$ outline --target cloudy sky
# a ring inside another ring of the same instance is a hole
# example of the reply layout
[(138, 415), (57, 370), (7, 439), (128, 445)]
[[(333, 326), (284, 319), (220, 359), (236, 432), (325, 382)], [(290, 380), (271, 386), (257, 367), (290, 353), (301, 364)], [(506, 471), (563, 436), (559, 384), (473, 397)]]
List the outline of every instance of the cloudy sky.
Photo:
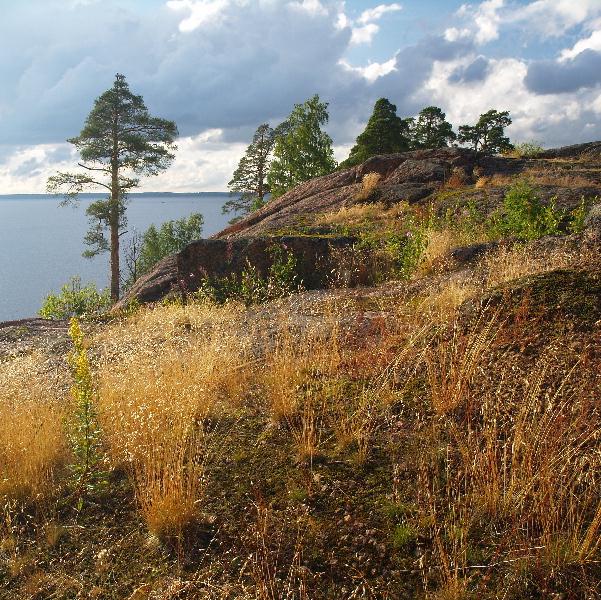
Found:
[(223, 190), (256, 127), (263, 122), (280, 123), (295, 104), (317, 93), (330, 104), (329, 133), (334, 139), (337, 158), (343, 159), (365, 123), (377, 98), (385, 96), (395, 103), (401, 116), (412, 116), (428, 104), (441, 106), (454, 126), (475, 121), (479, 114), (491, 108), (510, 110), (514, 121), (509, 132), (514, 141), (537, 140), (546, 147), (601, 139), (601, 0), (489, 0), (466, 3), (456, 0), (406, 0), (384, 3), (375, 0), (99, 0), (3, 0), (0, 27), (0, 193), (44, 193), (46, 178), (58, 169), (69, 169), (77, 158), (65, 139), (78, 134), (95, 98), (111, 86), (116, 72), (125, 74), (133, 91), (142, 94), (152, 114), (175, 120), (181, 133), (177, 160), (166, 174), (144, 181), (143, 190), (188, 191)]

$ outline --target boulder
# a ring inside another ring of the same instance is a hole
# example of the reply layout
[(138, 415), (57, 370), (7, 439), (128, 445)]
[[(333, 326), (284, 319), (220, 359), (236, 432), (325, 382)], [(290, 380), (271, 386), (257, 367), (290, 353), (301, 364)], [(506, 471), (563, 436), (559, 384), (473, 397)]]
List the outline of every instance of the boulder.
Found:
[(326, 285), (336, 263), (336, 255), (353, 245), (356, 240), (351, 237), (282, 236), (278, 237), (242, 237), (230, 239), (205, 239), (192, 242), (181, 251), (162, 260), (148, 273), (140, 278), (114, 308), (123, 308), (134, 299), (142, 303), (157, 301), (171, 293), (183, 294), (196, 291), (204, 278), (222, 278), (233, 274), (238, 275), (250, 265), (255, 268), (261, 277), (266, 277), (274, 260), (273, 248), (278, 247), (285, 252), (290, 252), (296, 257), (297, 275), (306, 289), (318, 289)]

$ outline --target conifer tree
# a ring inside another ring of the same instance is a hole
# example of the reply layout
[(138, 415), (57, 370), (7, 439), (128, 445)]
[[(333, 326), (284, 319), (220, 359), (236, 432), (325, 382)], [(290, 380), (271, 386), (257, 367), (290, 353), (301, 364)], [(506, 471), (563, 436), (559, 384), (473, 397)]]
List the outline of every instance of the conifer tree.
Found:
[(288, 118), (281, 127), (282, 135), (276, 135), (273, 157), (267, 179), (272, 196), (277, 198), (297, 185), (313, 178), (328, 174), (336, 168), (336, 162), (333, 155), (332, 140), (328, 134), (320, 128), (328, 122), (329, 115), (327, 109), (329, 103), (321, 102), (317, 94), (302, 104), (297, 104)]
[(257, 129), (250, 144), (247, 148), (244, 155), (240, 160), (236, 169), (228, 185), (231, 195), (238, 194), (225, 203), (222, 210), (223, 214), (233, 212), (246, 214), (263, 206), (265, 197), (269, 190), (267, 179), (270, 163), (270, 159), (276, 137), (276, 131), (267, 124), (262, 124)]
[(452, 129), (452, 125), (446, 121), (446, 114), (438, 107), (430, 106), (421, 110), (416, 120), (412, 129), (412, 147), (417, 148), (425, 148), (430, 149), (448, 147), (457, 137)]
[(90, 247), (83, 255), (90, 257), (110, 250), (111, 298), (115, 301), (119, 298), (120, 286), (120, 261), (119, 248), (120, 234), (126, 223), (126, 198), (129, 191), (139, 185), (139, 177), (156, 175), (167, 168), (174, 158), (174, 142), (178, 132), (175, 122), (151, 116), (141, 96), (132, 93), (123, 75), (117, 73), (113, 86), (96, 99), (79, 136), (68, 140), (79, 150), (81, 161), (77, 164), (84, 171), (73, 173), (60, 172), (48, 179), (47, 188), (50, 193), (63, 193), (66, 202), (75, 201), (82, 190), (104, 188), (108, 193), (107, 198), (92, 202), (86, 210), (91, 226), (83, 241)]
[(412, 119), (402, 119), (396, 115), (396, 106), (385, 98), (381, 98), (375, 103), (373, 111), (364, 131), (357, 137), (355, 146), (351, 150), (349, 157), (340, 164), (340, 168), (348, 168), (363, 162), (373, 155), (386, 154), (407, 151), (409, 147), (409, 130), (412, 123)]
[(512, 123), (509, 111), (504, 111), (500, 112), (493, 109), (481, 115), (475, 126), (464, 125), (459, 127), (458, 141), (470, 147), (476, 152), (484, 154), (494, 154), (499, 153), (513, 149), (513, 145), (510, 142), (509, 138), (504, 135), (504, 128)]

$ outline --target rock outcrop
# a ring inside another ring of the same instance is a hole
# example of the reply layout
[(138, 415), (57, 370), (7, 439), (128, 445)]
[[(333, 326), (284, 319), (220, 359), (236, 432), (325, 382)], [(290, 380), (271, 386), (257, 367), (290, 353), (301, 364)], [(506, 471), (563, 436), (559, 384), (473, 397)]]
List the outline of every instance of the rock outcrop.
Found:
[(297, 265), (297, 274), (306, 289), (316, 289), (326, 285), (335, 262), (335, 254), (351, 246), (356, 240), (350, 237), (284, 236), (280, 237), (240, 237), (233, 239), (208, 239), (196, 241), (190, 244), (180, 253), (167, 257), (158, 263), (150, 272), (139, 279), (119, 303), (116, 308), (121, 308), (135, 298), (140, 302), (150, 302), (158, 300), (170, 293), (185, 293), (197, 290), (202, 278), (218, 278), (240, 273), (250, 265), (255, 268), (260, 276), (265, 277), (274, 261), (273, 247), (279, 247), (286, 252), (290, 252), (295, 256)]
[[(479, 156), (467, 149), (449, 148), (416, 151), (372, 157), (360, 165), (303, 183), (267, 205), (208, 239), (194, 242), (178, 254), (165, 258), (151, 272), (139, 279), (118, 306), (122, 306), (134, 298), (142, 302), (156, 301), (174, 290), (184, 293), (196, 290), (203, 278), (240, 274), (249, 263), (264, 277), (273, 261), (268, 248), (274, 245), (284, 245), (296, 256), (300, 278), (309, 290), (322, 287), (333, 267), (332, 252), (353, 244), (353, 238), (333, 237), (330, 230), (315, 227), (315, 216), (366, 201), (356, 199), (367, 173), (378, 173), (380, 177), (375, 192), (369, 200), (391, 205), (401, 202), (428, 204), (432, 202), (442, 215), (459, 200), (475, 204), (484, 215), (499, 207), (512, 176), (523, 174), (539, 176), (535, 181), (541, 199), (570, 210), (578, 205), (582, 197), (601, 195), (601, 175), (598, 168), (598, 158), (601, 142), (587, 144), (547, 151), (538, 159), (523, 159)], [(469, 262), (490, 248), (482, 247), (458, 250), (451, 263)], [(480, 179), (504, 182), (484, 187), (471, 185)], [(304, 230), (308, 235), (297, 235)]]

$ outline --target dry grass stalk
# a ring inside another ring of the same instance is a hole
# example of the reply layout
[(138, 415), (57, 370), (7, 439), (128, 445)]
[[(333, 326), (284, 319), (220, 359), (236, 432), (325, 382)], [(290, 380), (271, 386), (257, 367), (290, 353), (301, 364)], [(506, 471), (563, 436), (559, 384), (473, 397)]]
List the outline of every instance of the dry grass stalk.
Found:
[(368, 201), (371, 197), (372, 199), (375, 193), (376, 193), (377, 187), (381, 179), (381, 174), (375, 172), (371, 172), (364, 175), (362, 181), (361, 188), (355, 195), (355, 200), (359, 202), (363, 202)]
[(484, 274), (487, 287), (491, 287), (526, 276), (533, 275), (559, 269), (572, 268), (580, 264), (589, 264), (595, 260), (595, 252), (583, 247), (554, 247), (550, 250), (543, 250), (533, 251), (530, 245), (515, 245), (511, 247), (503, 246), (494, 252), (487, 254), (482, 261), (480, 267)]
[(0, 365), (0, 496), (25, 500), (41, 498), (51, 492), (51, 485), (56, 473), (68, 455), (67, 445), (63, 430), (64, 409), (60, 401), (61, 388), (48, 372), (42, 355), (34, 354), (29, 356), (16, 358)]
[[(168, 307), (137, 317), (131, 327), (141, 335), (135, 348), (130, 342), (130, 330), (119, 325), (103, 333), (102, 343), (106, 353), (99, 366), (99, 414), (112, 463), (125, 467), (132, 473), (141, 510), (151, 531), (161, 535), (180, 531), (186, 524), (194, 520), (204, 487), (203, 468), (204, 457), (209, 450), (203, 425), (208, 417), (218, 418), (225, 411), (240, 404), (251, 369), (239, 369), (246, 364), (247, 340), (235, 336), (221, 321), (222, 313), (195, 308)], [(157, 311), (168, 325), (162, 329), (156, 320)], [(195, 323), (203, 335), (188, 333)]]

